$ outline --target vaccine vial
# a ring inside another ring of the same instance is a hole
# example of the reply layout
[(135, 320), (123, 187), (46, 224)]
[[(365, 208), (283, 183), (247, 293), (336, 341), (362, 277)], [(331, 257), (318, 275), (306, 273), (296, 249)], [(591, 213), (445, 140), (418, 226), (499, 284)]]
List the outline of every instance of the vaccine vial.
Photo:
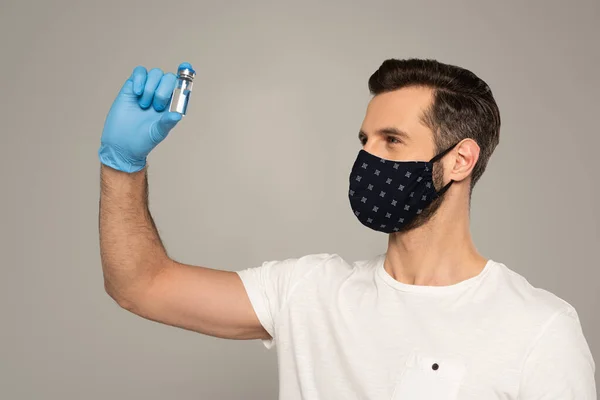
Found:
[(179, 66), (177, 76), (177, 84), (172, 96), (169, 111), (173, 112), (177, 112), (185, 116), (193, 85), (193, 80), (196, 74), (190, 65), (186, 63)]

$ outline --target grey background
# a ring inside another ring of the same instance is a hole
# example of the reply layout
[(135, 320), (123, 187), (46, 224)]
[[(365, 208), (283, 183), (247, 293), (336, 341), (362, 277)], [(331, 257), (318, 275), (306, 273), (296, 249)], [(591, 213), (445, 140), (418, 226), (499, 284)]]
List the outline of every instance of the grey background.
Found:
[(4, 1), (0, 2), (2, 179), (1, 214), (2, 278), (0, 282), (0, 399), (275, 399), (277, 391), (276, 357), (259, 343), (216, 339), (147, 321), (121, 310), (104, 292), (99, 256), (97, 225), (100, 168), (96, 154), (105, 116), (123, 81), (137, 64), (173, 72), (181, 61), (189, 61), (199, 70), (188, 116), (150, 157), (151, 208), (170, 254), (179, 261), (232, 270), (255, 266), (265, 261), (322, 252), (337, 253), (351, 260), (367, 258), (386, 250), (386, 236), (364, 229), (351, 214), (346, 196), (348, 174), (359, 147), (357, 135), (369, 97), (366, 80), (385, 58), (429, 57), (469, 68), (491, 84), (504, 118), (500, 144), (473, 196), (472, 227), (477, 246), (483, 254), (516, 270), (536, 286), (550, 290), (576, 307), (595, 358), (600, 364), (600, 302), (598, 182), (598, 149), (600, 3), (596, 1), (322, 1), (273, 2), (161, 1)]

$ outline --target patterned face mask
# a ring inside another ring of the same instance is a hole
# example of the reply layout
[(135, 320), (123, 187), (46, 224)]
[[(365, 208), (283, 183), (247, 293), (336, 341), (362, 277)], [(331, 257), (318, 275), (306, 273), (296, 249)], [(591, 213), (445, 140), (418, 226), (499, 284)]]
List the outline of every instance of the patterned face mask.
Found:
[(350, 182), (349, 199), (353, 212), (362, 224), (374, 230), (386, 233), (398, 232), (426, 209), (431, 203), (445, 192), (453, 182), (452, 180), (439, 191), (435, 189), (432, 176), (433, 164), (438, 161), (456, 146), (456, 144), (436, 156), (429, 161), (393, 161), (380, 158), (361, 149), (350, 173)]

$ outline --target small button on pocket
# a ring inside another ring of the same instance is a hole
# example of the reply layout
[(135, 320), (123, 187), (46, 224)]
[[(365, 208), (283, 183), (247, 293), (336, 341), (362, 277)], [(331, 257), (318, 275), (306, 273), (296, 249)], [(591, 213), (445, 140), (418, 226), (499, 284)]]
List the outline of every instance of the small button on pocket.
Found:
[(459, 390), (466, 371), (465, 365), (461, 360), (454, 358), (442, 357), (438, 357), (418, 352), (414, 352), (408, 358), (404, 369), (397, 384), (392, 397), (393, 400), (456, 400), (458, 397)]

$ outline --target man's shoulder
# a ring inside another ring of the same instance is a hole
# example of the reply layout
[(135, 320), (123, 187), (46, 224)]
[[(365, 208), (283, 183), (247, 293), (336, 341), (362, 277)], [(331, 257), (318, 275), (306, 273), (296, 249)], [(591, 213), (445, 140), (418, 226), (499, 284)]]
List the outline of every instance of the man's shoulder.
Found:
[(263, 262), (262, 265), (251, 267), (237, 271), (240, 276), (245, 277), (248, 275), (263, 275), (266, 279), (283, 278), (288, 281), (311, 280), (317, 279), (321, 282), (326, 282), (330, 280), (335, 281), (353, 274), (357, 271), (364, 271), (370, 269), (376, 265), (381, 256), (375, 256), (368, 260), (358, 261), (350, 261), (336, 253), (308, 253), (308, 254), (277, 259)]
[(311, 253), (304, 255), (290, 258), (280, 261), (266, 262), (263, 266), (271, 269), (280, 270), (282, 274), (286, 274), (291, 282), (303, 283), (299, 286), (306, 287), (320, 288), (326, 291), (331, 290), (342, 282), (347, 282), (348, 279), (355, 280), (372, 280), (372, 275), (376, 267), (381, 260), (382, 255), (376, 255), (366, 259), (361, 259), (354, 261), (344, 257), (337, 253)]
[(383, 255), (375, 255), (368, 258), (353, 260), (344, 257), (336, 253), (322, 253), (309, 255), (302, 257), (297, 261), (302, 265), (315, 267), (314, 273), (322, 276), (343, 278), (352, 275), (357, 275), (368, 274), (373, 271), (377, 265), (381, 262)]
[(337, 253), (309, 253), (304, 255), (292, 257), (284, 260), (276, 261), (271, 261), (278, 263), (295, 264), (295, 266), (306, 268), (316, 267), (320, 268), (338, 270), (336, 269), (347, 270), (351, 270), (357, 268), (369, 268), (377, 263), (384, 255), (378, 254), (368, 258), (356, 260), (352, 260), (344, 257)]
[(560, 313), (570, 314), (575, 313), (574, 307), (564, 299), (550, 290), (535, 286), (523, 275), (502, 263), (496, 262), (495, 295), (499, 295), (498, 300), (504, 304), (508, 308), (518, 312), (518, 314), (537, 320), (541, 323), (549, 320)]

